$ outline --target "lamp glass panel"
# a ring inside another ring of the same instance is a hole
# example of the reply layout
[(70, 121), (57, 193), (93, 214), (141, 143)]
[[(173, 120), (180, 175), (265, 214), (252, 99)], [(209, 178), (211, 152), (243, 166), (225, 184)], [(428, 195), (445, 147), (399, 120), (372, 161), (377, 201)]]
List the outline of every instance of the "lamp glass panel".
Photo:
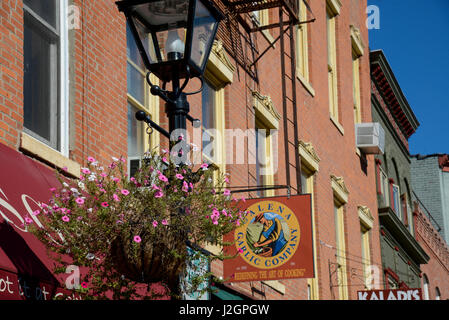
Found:
[(198, 1), (195, 9), (195, 13), (193, 25), (192, 47), (191, 58), (192, 62), (201, 70), (203, 70), (208, 57), (206, 55), (211, 51), (209, 50), (212, 45), (214, 33), (215, 29), (218, 25), (217, 19), (213, 17), (210, 11), (205, 7), (201, 1)]
[[(148, 37), (150, 37), (150, 47), (149, 49), (150, 63), (156, 63), (183, 58), (184, 53), (186, 29), (188, 18), (189, 0), (166, 0), (164, 1), (157, 1), (135, 6), (135, 16), (140, 17), (141, 20), (146, 22)], [(157, 45), (160, 49), (157, 49), (151, 37), (152, 32), (156, 35)], [(170, 55), (167, 53), (177, 51), (177, 55)], [(157, 51), (160, 50), (160, 55)]]
[[(156, 36), (159, 45), (162, 61), (167, 61), (178, 60), (184, 57), (185, 44), (185, 40), (186, 30), (183, 28), (170, 28), (170, 29), (158, 32)], [(173, 54), (176, 52), (178, 54)]]
[(162, 1), (157, 1), (135, 6), (136, 12), (139, 15), (153, 27), (156, 28), (160, 28), (166, 25), (186, 24), (188, 18), (189, 0), (166, 0)]

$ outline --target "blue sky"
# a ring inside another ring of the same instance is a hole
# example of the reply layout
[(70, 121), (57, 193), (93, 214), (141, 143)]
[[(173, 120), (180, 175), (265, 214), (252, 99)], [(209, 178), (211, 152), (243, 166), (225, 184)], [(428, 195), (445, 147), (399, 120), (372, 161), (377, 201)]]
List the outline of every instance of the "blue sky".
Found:
[(420, 124), (418, 130), (409, 140), (411, 154), (418, 154), (449, 153), (449, 10), (449, 0), (368, 0), (368, 5), (374, 5), (379, 8), (380, 16), (380, 29), (370, 29), (370, 50), (382, 49), (386, 56), (404, 93)]

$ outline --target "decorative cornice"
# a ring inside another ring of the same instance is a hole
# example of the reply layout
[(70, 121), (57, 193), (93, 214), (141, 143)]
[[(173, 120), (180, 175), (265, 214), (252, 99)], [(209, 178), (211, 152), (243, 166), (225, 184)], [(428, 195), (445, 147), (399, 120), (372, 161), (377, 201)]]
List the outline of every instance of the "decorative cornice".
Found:
[(322, 161), (321, 160), (317, 154), (314, 147), (311, 142), (304, 142), (303, 140), (299, 140), (299, 145), (303, 147), (310, 155), (312, 157), (318, 162)]
[(347, 203), (348, 201), (349, 192), (342, 177), (338, 177), (334, 175), (330, 175), (333, 190), (335, 195), (338, 196), (339, 200), (344, 203)]
[(223, 44), (221, 40), (214, 40), (212, 47), (212, 51), (227, 68), (232, 72), (236, 71), (236, 67), (232, 64), (227, 55), (223, 46)]
[(327, 0), (327, 4), (334, 15), (339, 15), (341, 10), (342, 4), (340, 0)]
[(318, 171), (320, 159), (316, 152), (315, 148), (311, 142), (304, 142), (303, 140), (299, 140), (298, 147), (299, 153), (302, 158), (302, 162), (306, 162), (307, 166), (309, 169), (313, 169), (313, 171)]
[(359, 29), (353, 25), (350, 25), (351, 36), (352, 46), (358, 56), (362, 56), (364, 54), (364, 50), (365, 46), (363, 42), (363, 40), (361, 36), (360, 29)]
[(366, 206), (358, 205), (359, 218), (361, 221), (367, 228), (372, 229), (373, 227), (374, 218), (372, 214), (370, 209)]
[(279, 125), (279, 121), (282, 117), (274, 106), (273, 102), (270, 96), (265, 96), (256, 91), (252, 91), (252, 94), (255, 99), (254, 108), (260, 112), (266, 119), (269, 123), (272, 128), (277, 129)]
[(350, 193), (346, 187), (343, 177), (338, 177), (334, 175), (331, 175), (331, 180), (338, 184), (343, 191), (348, 194)]

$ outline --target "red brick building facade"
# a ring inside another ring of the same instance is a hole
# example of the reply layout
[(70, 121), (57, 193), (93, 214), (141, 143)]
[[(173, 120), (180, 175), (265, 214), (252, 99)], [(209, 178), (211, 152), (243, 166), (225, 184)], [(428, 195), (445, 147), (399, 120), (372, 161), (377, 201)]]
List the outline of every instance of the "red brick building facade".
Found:
[(447, 300), (449, 295), (449, 267), (449, 249), (447, 244), (439, 233), (435, 229), (429, 218), (417, 204), (414, 211), (415, 231), (415, 236), (417, 241), (419, 242), (430, 258), (427, 264), (422, 265), (421, 268), (422, 273), (420, 274), (421, 282), (421, 287), (423, 291), (423, 299), (430, 300)]
[[(367, 280), (368, 266), (381, 267), (374, 159), (356, 148), (354, 122), (371, 122), (370, 59), (368, 49), (368, 31), (365, 25), (367, 1), (325, 0), (310, 2), (310, 10), (301, 3), (300, 21), (315, 21), (292, 27), (249, 71), (241, 65), (223, 37), (216, 43), (205, 75), (210, 96), (205, 93), (189, 97), (192, 117), (204, 118), (203, 104), (208, 101), (216, 106), (213, 126), (217, 129), (269, 129), (276, 130), (266, 139), (267, 156), (272, 164), (278, 163), (274, 173), (262, 176), (257, 166), (248, 159), (255, 156), (253, 143), (244, 140), (244, 163), (236, 164), (237, 150), (233, 150), (234, 158), (216, 164), (221, 170), (230, 174), (230, 186), (290, 185), (292, 194), (312, 192), (316, 278), (312, 279), (269, 281), (227, 285), (226, 289), (254, 299), (356, 299), (356, 292), (374, 286)], [(150, 97), (148, 89), (143, 89), (141, 104), (135, 93), (131, 76), (138, 66), (127, 43), (126, 22), (112, 0), (86, 1), (61, 1), (55, 4), (51, 16), (33, 1), (5, 0), (0, 3), (0, 142), (44, 164), (59, 168), (67, 167), (70, 174), (77, 177), (88, 156), (94, 156), (101, 163), (107, 163), (112, 156), (129, 155), (129, 133), (131, 106), (147, 109), (161, 126), (168, 127), (162, 103)], [(260, 54), (279, 35), (280, 27), (247, 35)], [(255, 25), (278, 23), (280, 15), (287, 22), (287, 13), (279, 14), (279, 7), (244, 15), (244, 21), (251, 21), (251, 16), (260, 21)], [(31, 112), (38, 105), (46, 105), (47, 119)], [(224, 142), (221, 146), (222, 161), (230, 153), (232, 144)], [(252, 59), (249, 43), (243, 42), (242, 49), (248, 59)], [(150, 139), (152, 144), (166, 145), (164, 138), (156, 136)], [(286, 195), (285, 190), (267, 190), (264, 195)], [(220, 277), (222, 266), (217, 262), (211, 269)], [(70, 27), (63, 23), (65, 15), (74, 23)], [(263, 193), (251, 192), (244, 197), (258, 197)], [(198, 83), (194, 83), (185, 90), (193, 90)], [(39, 90), (50, 90), (45, 94), (38, 94)], [(56, 123), (55, 129), (46, 129)], [(0, 187), (7, 188), (5, 180)]]

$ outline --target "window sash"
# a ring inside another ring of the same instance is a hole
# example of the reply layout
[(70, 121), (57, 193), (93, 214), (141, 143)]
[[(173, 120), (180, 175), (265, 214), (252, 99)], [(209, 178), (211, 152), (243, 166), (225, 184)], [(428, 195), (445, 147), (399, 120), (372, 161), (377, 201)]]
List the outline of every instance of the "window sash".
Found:
[(362, 122), (361, 115), (361, 103), (360, 82), (360, 58), (353, 55), (353, 88), (354, 110), (354, 119), (356, 124)]
[(387, 176), (380, 166), (380, 177), (381, 191), (385, 201), (385, 205), (388, 206), (389, 206), (389, 185)]
[(329, 97), (329, 103), (330, 113), (333, 119), (337, 120), (339, 119), (338, 108), (337, 76), (336, 45), (336, 34), (335, 15), (332, 14), (328, 6), (326, 11), (327, 31), (327, 39), (328, 61), (328, 75)]
[(337, 272), (337, 276), (339, 280), (339, 300), (347, 300), (348, 298), (347, 278), (346, 255), (345, 237), (344, 228), (344, 206), (340, 204), (334, 199), (334, 217), (335, 221), (336, 241), (336, 246), (337, 262), (340, 266)]
[(392, 184), (392, 188), (393, 204), (393, 208), (399, 218), (401, 219), (401, 207), (400, 194), (400, 190), (398, 185)]
[[(24, 131), (52, 148), (61, 152), (64, 156), (68, 156), (68, 73), (67, 28), (65, 20), (60, 17), (66, 17), (66, 0), (55, 2), (55, 22), (54, 26), (25, 4), (23, 5), (24, 13), (24, 37), (37, 36), (47, 40), (48, 47), (46, 52), (39, 52), (47, 56), (47, 63), (43, 63), (36, 60), (37, 55), (33, 55), (33, 45), (39, 42), (42, 47), (43, 41), (39, 41), (34, 44), (32, 38), (24, 41)], [(44, 66), (48, 66), (47, 73), (47, 80), (37, 83), (35, 74), (27, 74), (27, 70), (31, 72), (36, 72), (32, 66), (33, 60), (38, 63), (35, 67), (42, 71)], [(41, 128), (34, 122), (47, 113), (46, 119), (42, 119), (45, 123), (41, 124)], [(42, 97), (45, 91), (38, 88), (41, 84), (47, 91), (47, 97)], [(40, 105), (36, 98), (31, 90), (41, 97)]]

